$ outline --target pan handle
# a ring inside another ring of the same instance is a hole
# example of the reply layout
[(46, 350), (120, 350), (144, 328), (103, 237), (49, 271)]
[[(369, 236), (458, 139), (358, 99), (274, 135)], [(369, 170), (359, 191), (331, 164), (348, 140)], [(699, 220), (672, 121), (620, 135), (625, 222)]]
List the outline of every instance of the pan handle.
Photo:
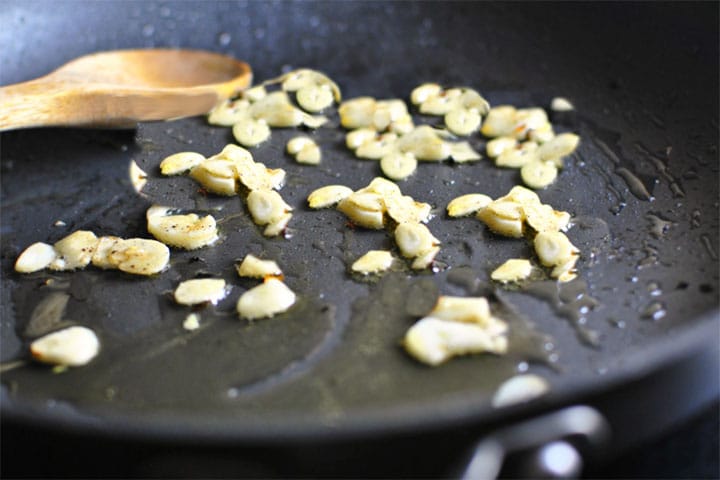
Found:
[(461, 480), (488, 479), (497, 478), (504, 466), (512, 471), (512, 475), (525, 478), (574, 478), (580, 475), (583, 465), (583, 454), (588, 455), (599, 450), (609, 440), (610, 430), (608, 422), (597, 410), (588, 406), (572, 406), (548, 414), (518, 423), (491, 433), (476, 444), (460, 475)]

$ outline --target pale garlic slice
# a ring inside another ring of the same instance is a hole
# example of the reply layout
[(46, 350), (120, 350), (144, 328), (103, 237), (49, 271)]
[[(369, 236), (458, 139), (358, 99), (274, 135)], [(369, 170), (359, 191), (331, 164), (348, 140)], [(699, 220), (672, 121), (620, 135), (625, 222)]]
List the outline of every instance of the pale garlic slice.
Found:
[(546, 231), (544, 232), (539, 232), (535, 237), (533, 241), (534, 248), (543, 266), (550, 267), (563, 264), (575, 256), (579, 254), (579, 250), (573, 245), (565, 234), (561, 232)]
[(72, 326), (46, 335), (32, 342), (30, 349), (33, 358), (41, 362), (57, 365), (74, 367), (86, 365), (99, 354), (100, 344), (98, 337), (91, 329), (81, 326)]
[(54, 249), (56, 253), (56, 258), (52, 260), (48, 267), (52, 270), (72, 270), (86, 267), (91, 261), (99, 240), (92, 231), (77, 230), (54, 244)]
[(431, 216), (431, 205), (423, 202), (415, 201), (412, 197), (399, 193), (394, 195), (386, 194), (383, 198), (387, 214), (391, 218), (397, 223), (424, 223), (430, 220)]
[(491, 279), (500, 283), (516, 282), (528, 278), (532, 272), (532, 265), (528, 259), (509, 259), (494, 270), (491, 274)]
[(256, 119), (256, 118), (247, 117), (240, 120), (232, 126), (232, 134), (238, 143), (246, 147), (256, 147), (270, 138), (271, 134), (271, 130), (267, 121), (263, 118)]
[(433, 366), (440, 365), (454, 356), (487, 352), (498, 354), (503, 354), (507, 352), (508, 341), (504, 334), (494, 335), (488, 332), (486, 328), (479, 324), (448, 321), (429, 316), (418, 321), (407, 332), (403, 340), (404, 346), (408, 353), (421, 362)]
[(407, 258), (415, 258), (429, 251), (440, 244), (439, 240), (433, 236), (429, 229), (424, 224), (404, 222), (399, 224), (395, 229), (394, 236), (396, 242), (403, 256)]
[(247, 205), (255, 223), (259, 225), (266, 225), (278, 220), (293, 209), (282, 199), (279, 193), (273, 190), (253, 190), (248, 194), (247, 201)]
[(496, 391), (492, 399), (492, 406), (496, 408), (506, 407), (527, 402), (546, 394), (551, 389), (548, 383), (543, 377), (533, 374), (520, 374), (512, 377), (501, 384)]
[(53, 246), (42, 242), (36, 242), (29, 246), (21, 253), (17, 259), (14, 267), (17, 272), (24, 273), (30, 273), (42, 270), (48, 267), (56, 258), (57, 254)]
[(382, 250), (371, 250), (359, 258), (352, 264), (351, 269), (354, 272), (359, 273), (364, 275), (381, 273), (390, 269), (393, 265), (394, 259), (390, 251)]
[(127, 273), (142, 275), (152, 275), (164, 271), (169, 262), (170, 254), (168, 247), (163, 243), (150, 239), (132, 238), (130, 239), (122, 239), (116, 242), (110, 251), (108, 258), (108, 263), (115, 265), (117, 269)]
[(247, 254), (241, 263), (236, 267), (238, 275), (241, 277), (258, 278), (277, 277), (281, 278), (283, 276), (283, 272), (275, 261), (271, 260), (263, 260), (251, 254)]
[(188, 250), (192, 250), (211, 245), (217, 241), (219, 237), (216, 222), (213, 216), (209, 214), (201, 217), (194, 213), (169, 215), (170, 208), (156, 205), (148, 209), (146, 214), (147, 220), (147, 229), (154, 237), (167, 245)]
[(286, 146), (286, 149), (289, 154), (294, 156), (298, 163), (312, 165), (318, 165), (321, 161), (322, 154), (320, 148), (314, 140), (305, 136), (297, 136), (289, 140)]
[(177, 303), (183, 305), (195, 305), (205, 303), (210, 303), (214, 304), (223, 299), (227, 294), (227, 292), (225, 280), (212, 278), (201, 278), (188, 280), (181, 282), (176, 288), (174, 292), (174, 298)]
[(524, 219), (521, 205), (510, 201), (502, 201), (496, 200), (487, 205), (486, 207), (478, 211), (477, 218), (484, 222), (493, 232), (505, 236), (515, 238), (522, 238), (523, 234), (523, 223)]
[(428, 315), (438, 319), (458, 322), (475, 323), (483, 325), (488, 325), (491, 321), (490, 307), (489, 303), (485, 297), (464, 297), (441, 295), (438, 299), (433, 309)]
[(307, 199), (310, 208), (315, 209), (327, 208), (335, 205), (352, 194), (353, 190), (348, 187), (341, 185), (326, 185), (328, 186), (321, 187), (311, 192)]
[(254, 319), (270, 317), (287, 311), (296, 302), (296, 294), (280, 280), (273, 278), (268, 278), (261, 284), (243, 293), (238, 300), (237, 305), (237, 310), (241, 318)]
[(115, 236), (103, 236), (99, 237), (97, 246), (91, 260), (93, 266), (104, 269), (114, 269), (118, 266), (111, 260), (110, 256), (118, 241), (122, 240), (122, 238)]
[(190, 172), (190, 177), (199, 183), (208, 191), (219, 195), (228, 196), (232, 196), (237, 194), (237, 180), (236, 165), (233, 161), (226, 159), (213, 157), (193, 167)]
[(495, 163), (497, 167), (514, 168), (520, 168), (531, 162), (537, 162), (540, 158), (538, 152), (538, 146), (535, 142), (527, 141), (512, 148), (507, 148), (495, 158)]
[(171, 176), (188, 172), (195, 167), (205, 161), (205, 157), (201, 154), (196, 152), (188, 152), (186, 151), (173, 154), (163, 159), (160, 164), (160, 170), (162, 175)]
[(523, 165), (520, 171), (523, 182), (529, 187), (536, 189), (541, 189), (545, 188), (554, 182), (558, 174), (558, 167), (551, 161), (546, 161), (534, 160)]
[(337, 209), (348, 217), (356, 225), (372, 229), (382, 229), (384, 226), (384, 214), (385, 208), (382, 196), (376, 193), (368, 192), (354, 192), (337, 203)]
[(463, 195), (452, 200), (447, 206), (447, 212), (450, 217), (462, 217), (474, 214), (485, 207), (492, 202), (491, 196), (475, 193)]
[(129, 175), (131, 184), (136, 192), (140, 193), (141, 191), (147, 183), (148, 179), (147, 173), (140, 168), (134, 160), (131, 160), (129, 167)]
[(405, 180), (415, 172), (417, 168), (417, 160), (411, 153), (392, 152), (387, 155), (383, 156), (380, 161), (380, 166), (382, 171), (387, 177), (398, 181)]

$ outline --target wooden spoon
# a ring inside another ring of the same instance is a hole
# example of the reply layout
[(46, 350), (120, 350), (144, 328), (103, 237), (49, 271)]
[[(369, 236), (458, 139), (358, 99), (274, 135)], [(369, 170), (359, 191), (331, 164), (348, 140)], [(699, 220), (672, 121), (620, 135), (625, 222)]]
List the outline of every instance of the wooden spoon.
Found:
[(108, 51), (80, 57), (41, 78), (0, 88), (0, 131), (27, 127), (52, 126), (133, 127), (136, 122), (169, 119), (204, 114), (221, 100), (248, 86), (252, 78), (251, 68), (245, 63), (221, 54), (194, 50), (161, 49)]

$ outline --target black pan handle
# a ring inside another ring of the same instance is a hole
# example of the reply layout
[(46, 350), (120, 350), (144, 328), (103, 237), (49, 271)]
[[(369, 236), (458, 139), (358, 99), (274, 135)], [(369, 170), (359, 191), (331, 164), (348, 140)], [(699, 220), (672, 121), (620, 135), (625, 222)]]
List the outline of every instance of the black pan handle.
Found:
[(600, 412), (589, 406), (571, 406), (500, 429), (485, 437), (476, 444), (460, 475), (461, 480), (490, 479), (498, 478), (500, 474), (523, 478), (575, 478), (580, 475), (583, 465), (583, 459), (600, 451), (610, 438), (609, 424)]

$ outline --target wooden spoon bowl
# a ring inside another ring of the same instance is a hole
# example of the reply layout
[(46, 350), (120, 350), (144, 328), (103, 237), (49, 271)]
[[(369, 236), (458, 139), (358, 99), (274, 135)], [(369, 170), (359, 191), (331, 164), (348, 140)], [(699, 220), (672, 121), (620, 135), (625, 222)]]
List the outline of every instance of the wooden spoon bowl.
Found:
[(247, 87), (251, 83), (252, 73), (249, 65), (225, 55), (197, 50), (162, 49), (104, 51), (77, 58), (45, 76), (34, 80), (0, 88), (0, 131), (27, 127), (52, 126), (130, 127), (141, 121), (163, 120), (205, 114), (220, 101)]

